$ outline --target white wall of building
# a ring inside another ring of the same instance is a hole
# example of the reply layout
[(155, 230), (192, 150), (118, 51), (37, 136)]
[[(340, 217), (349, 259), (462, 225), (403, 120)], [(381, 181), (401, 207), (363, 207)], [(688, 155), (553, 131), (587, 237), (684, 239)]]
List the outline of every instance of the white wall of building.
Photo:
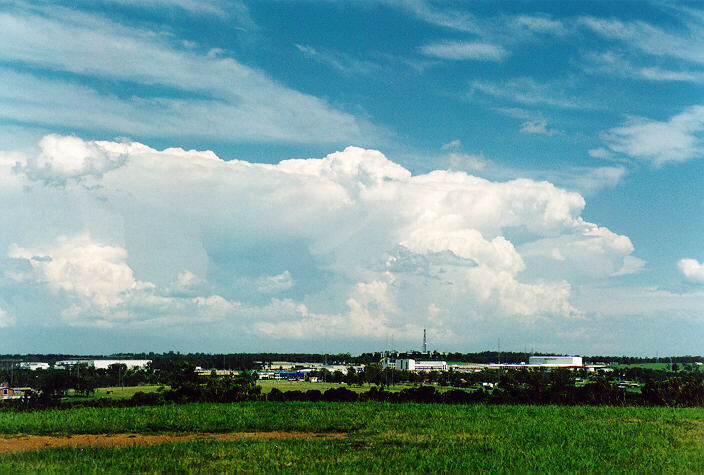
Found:
[(397, 359), (395, 365), (395, 369), (399, 370), (414, 371), (424, 371), (428, 372), (433, 371), (448, 371), (448, 364), (444, 361), (417, 361), (413, 359)]
[(556, 366), (582, 366), (582, 358), (578, 356), (530, 356), (528, 365)]

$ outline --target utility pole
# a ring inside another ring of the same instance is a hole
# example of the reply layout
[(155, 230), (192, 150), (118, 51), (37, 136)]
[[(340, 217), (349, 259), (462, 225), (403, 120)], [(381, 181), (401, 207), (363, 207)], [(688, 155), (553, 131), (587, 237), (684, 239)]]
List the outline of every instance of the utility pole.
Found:
[[(393, 388), (394, 384), (394, 373), (396, 369), (394, 364), (394, 368), (392, 369), (391, 378), (391, 385)], [(391, 345), (392, 353), (393, 355), (394, 340), (394, 336), (392, 333), (391, 340)]]
[(498, 373), (498, 382), (500, 386), (501, 376), (501, 352), (500, 339), (499, 337), (497, 345), (498, 353), (498, 366), (499, 364)]

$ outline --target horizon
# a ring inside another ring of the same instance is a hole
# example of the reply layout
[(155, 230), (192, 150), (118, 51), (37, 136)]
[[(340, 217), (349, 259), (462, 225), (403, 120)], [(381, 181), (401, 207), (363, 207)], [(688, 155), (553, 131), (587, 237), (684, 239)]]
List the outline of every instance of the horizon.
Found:
[(381, 347), (415, 346), (426, 327), (429, 345), (465, 353), (488, 347), (535, 348), (538, 353), (695, 355), (704, 352), (704, 195), (702, 161), (704, 157), (704, 9), (699, 2), (609, 2), (373, 0), (255, 2), (250, 0), (77, 0), (69, 8), (51, 0), (10, 0), (0, 5), (0, 330), (0, 352), (34, 354), (109, 351), (273, 352), (362, 353)]

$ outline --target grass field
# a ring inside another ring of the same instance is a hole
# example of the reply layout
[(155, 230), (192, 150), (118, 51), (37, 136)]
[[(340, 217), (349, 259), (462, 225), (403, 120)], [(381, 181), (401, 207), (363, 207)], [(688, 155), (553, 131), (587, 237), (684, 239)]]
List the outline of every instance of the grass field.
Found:
[(704, 471), (704, 410), (699, 409), (472, 405), (463, 406), (368, 403), (258, 403), (233, 404), (193, 404), (177, 406), (100, 409), (89, 408), (0, 415), (0, 434), (18, 438), (21, 434), (136, 433), (208, 433), (281, 431), (285, 432), (344, 433), (342, 438), (297, 438), (229, 441), (205, 440), (119, 448), (63, 448), (2, 455), (0, 461), (4, 471), (123, 472), (129, 470), (156, 472), (215, 471), (348, 471), (352, 472), (495, 471), (627, 471), (631, 472)]

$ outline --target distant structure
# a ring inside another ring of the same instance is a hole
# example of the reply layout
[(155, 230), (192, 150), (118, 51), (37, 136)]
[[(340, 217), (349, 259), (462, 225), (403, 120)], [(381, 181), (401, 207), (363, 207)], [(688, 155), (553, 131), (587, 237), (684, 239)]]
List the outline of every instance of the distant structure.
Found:
[(422, 349), (423, 353), (427, 353), (427, 343), (426, 334), (426, 330), (424, 327), (423, 334), (423, 347)]
[(26, 396), (32, 395), (37, 393), (37, 391), (29, 387), (12, 388), (5, 382), (0, 385), (0, 399), (5, 400), (17, 399), (21, 399)]
[(413, 359), (397, 359), (393, 361), (390, 357), (386, 357), (381, 360), (382, 369), (391, 369), (416, 372), (445, 371), (451, 371), (461, 373), (470, 373), (488, 370), (549, 370), (562, 368), (571, 370), (582, 369), (592, 372), (601, 371), (612, 371), (612, 369), (603, 364), (592, 364), (584, 365), (581, 356), (534, 356), (529, 358), (529, 362), (516, 364), (512, 363), (448, 363), (444, 361), (417, 361)]
[(582, 357), (576, 356), (530, 356), (528, 363), (530, 365), (552, 367), (579, 367), (583, 366)]
[(417, 361), (413, 359), (397, 359), (394, 365), (394, 369), (398, 370), (413, 371), (448, 371), (448, 364), (444, 361)]
[(55, 368), (60, 369), (66, 369), (78, 365), (84, 365), (98, 369), (107, 369), (114, 364), (124, 364), (129, 370), (138, 369), (146, 369), (148, 365), (153, 361), (149, 360), (133, 360), (111, 359), (77, 359), (73, 360), (56, 361)]
[(50, 369), (49, 363), (43, 362), (21, 362), (17, 364), (17, 369), (33, 370), (31, 371), (38, 370), (46, 370)]

